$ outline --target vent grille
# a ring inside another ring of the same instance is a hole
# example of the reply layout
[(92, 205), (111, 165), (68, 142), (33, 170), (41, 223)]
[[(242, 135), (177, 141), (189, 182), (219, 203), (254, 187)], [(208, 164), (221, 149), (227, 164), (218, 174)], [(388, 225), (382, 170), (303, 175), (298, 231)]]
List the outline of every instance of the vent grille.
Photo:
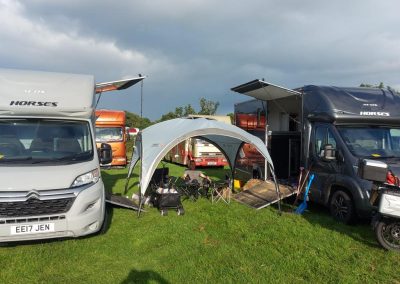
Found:
[(31, 218), (25, 218), (11, 219), (1, 220), (0, 218), (0, 224), (8, 224), (25, 223), (38, 222), (47, 221), (62, 220), (66, 219), (65, 215), (57, 216), (52, 215), (54, 216), (50, 216)]
[(71, 207), (75, 199), (76, 198), (65, 198), (61, 199), (54, 199), (46, 200), (30, 199), (26, 201), (20, 202), (0, 202), (0, 218), (9, 218), (31, 216), (35, 216), (57, 214), (66, 213)]

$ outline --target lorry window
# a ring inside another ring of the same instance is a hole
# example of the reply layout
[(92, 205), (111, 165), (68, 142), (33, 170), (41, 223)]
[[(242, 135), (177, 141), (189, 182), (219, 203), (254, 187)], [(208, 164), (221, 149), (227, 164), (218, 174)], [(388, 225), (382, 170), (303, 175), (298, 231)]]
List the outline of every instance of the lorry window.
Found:
[(121, 127), (96, 127), (96, 142), (112, 142), (123, 141), (123, 128)]
[(343, 140), (352, 154), (358, 157), (370, 157), (383, 158), (400, 157), (400, 129), (396, 128), (386, 127), (366, 126), (361, 127), (339, 126), (338, 130)]
[(331, 144), (336, 150), (337, 146), (336, 139), (335, 139), (333, 134), (331, 130), (329, 129), (328, 128), (327, 135), (327, 144)]
[(88, 122), (84, 121), (74, 121), (43, 119), (2, 119), (0, 122), (0, 165), (10, 164), (27, 165), (44, 165), (55, 164), (76, 163), (93, 159), (93, 145)]
[(400, 129), (391, 129), (390, 131), (390, 135), (392, 139), (392, 147), (398, 151), (400, 151)]

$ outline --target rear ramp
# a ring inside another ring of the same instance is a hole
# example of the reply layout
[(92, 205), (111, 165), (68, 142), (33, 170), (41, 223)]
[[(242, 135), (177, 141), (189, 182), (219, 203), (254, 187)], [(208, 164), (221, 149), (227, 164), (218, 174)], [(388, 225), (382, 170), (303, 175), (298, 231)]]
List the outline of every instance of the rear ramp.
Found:
[[(108, 203), (112, 205), (121, 207), (134, 210), (137, 211), (139, 211), (139, 205), (130, 199), (126, 197), (109, 193), (106, 193), (106, 203)], [(142, 209), (140, 210), (144, 212), (144, 210)]]
[(280, 193), (278, 198), (274, 182), (268, 181), (260, 181), (259, 183), (235, 195), (234, 199), (239, 202), (247, 205), (253, 208), (257, 209), (261, 209), (277, 202), (293, 195), (297, 192), (295, 189), (289, 186), (279, 184), (279, 189)]

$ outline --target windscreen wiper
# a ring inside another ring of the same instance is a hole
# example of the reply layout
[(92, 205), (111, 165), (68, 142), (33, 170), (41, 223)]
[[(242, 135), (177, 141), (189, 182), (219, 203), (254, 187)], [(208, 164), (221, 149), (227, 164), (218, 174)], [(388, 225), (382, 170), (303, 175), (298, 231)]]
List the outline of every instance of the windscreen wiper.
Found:
[(32, 160), (32, 156), (27, 156), (25, 157), (20, 157), (6, 158), (2, 158), (0, 159), (0, 163), (15, 163), (19, 162), (24, 161)]
[(50, 161), (74, 161), (83, 160), (90, 157), (92, 155), (92, 151), (85, 151), (87, 152), (83, 152), (70, 155), (64, 156), (62, 157), (49, 160)]

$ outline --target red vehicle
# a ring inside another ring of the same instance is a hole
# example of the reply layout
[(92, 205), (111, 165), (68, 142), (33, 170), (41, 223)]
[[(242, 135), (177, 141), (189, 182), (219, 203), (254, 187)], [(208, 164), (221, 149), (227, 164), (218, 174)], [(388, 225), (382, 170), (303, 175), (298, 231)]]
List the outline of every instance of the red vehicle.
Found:
[(102, 143), (107, 143), (111, 145), (112, 149), (112, 159), (111, 166), (127, 166), (126, 147), (126, 131), (125, 133), (126, 116), (124, 111), (112, 110), (96, 110), (96, 142), (98, 149)]
[(190, 138), (177, 145), (167, 154), (166, 158), (168, 161), (183, 165), (189, 165), (189, 161), (193, 161), (197, 167), (222, 167), (228, 164), (225, 156), (221, 153), (219, 149), (212, 144), (207, 141), (197, 138)]
[[(218, 148), (211, 143), (202, 139), (198, 138), (189, 138), (174, 147), (166, 156), (166, 160), (175, 163), (183, 165), (188, 166), (190, 161), (194, 161), (196, 167), (223, 167), (228, 165), (227, 159), (225, 157)], [(196, 115), (191, 115), (191, 117), (202, 117), (216, 120), (231, 124), (230, 117), (228, 116), (218, 116)]]

